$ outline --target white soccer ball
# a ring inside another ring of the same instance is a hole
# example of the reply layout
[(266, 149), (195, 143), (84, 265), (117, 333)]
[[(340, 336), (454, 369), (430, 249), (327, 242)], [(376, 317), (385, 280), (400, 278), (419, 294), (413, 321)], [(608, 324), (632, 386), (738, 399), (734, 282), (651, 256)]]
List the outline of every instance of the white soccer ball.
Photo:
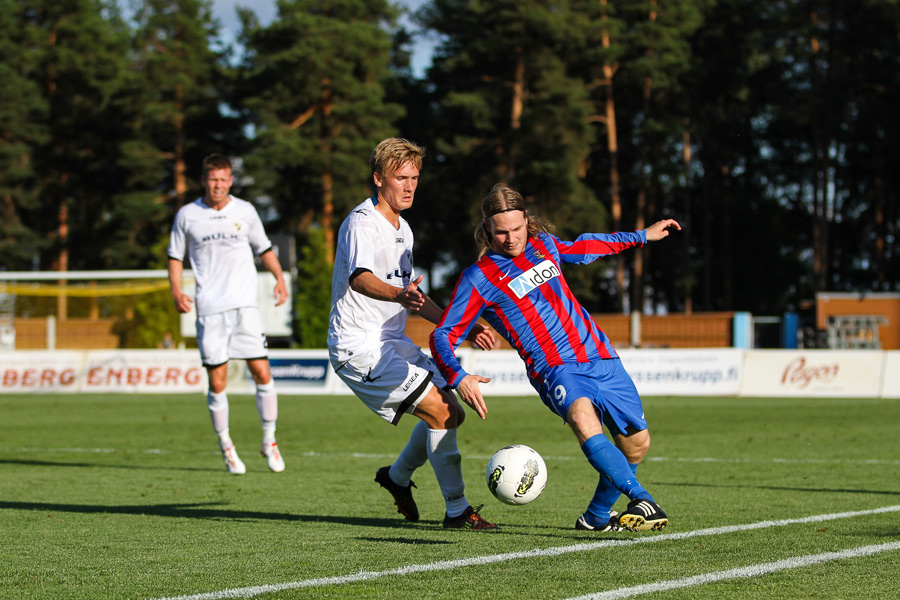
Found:
[(494, 496), (503, 503), (514, 505), (523, 505), (534, 501), (542, 492), (548, 480), (548, 475), (545, 463), (540, 454), (530, 447), (523, 445), (511, 445), (498, 450), (492, 457), (487, 465), (486, 474), (487, 485)]

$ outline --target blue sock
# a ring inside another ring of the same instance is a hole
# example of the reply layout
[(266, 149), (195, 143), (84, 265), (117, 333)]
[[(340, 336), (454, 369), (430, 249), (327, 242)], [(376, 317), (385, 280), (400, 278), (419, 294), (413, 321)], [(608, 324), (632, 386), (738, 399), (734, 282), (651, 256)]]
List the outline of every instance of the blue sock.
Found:
[(635, 474), (636, 466), (632, 467), (618, 448), (601, 433), (590, 438), (582, 444), (581, 448), (591, 465), (604, 477), (609, 481), (615, 490), (625, 495), (632, 500), (639, 498), (653, 501), (652, 497), (639, 483)]
[[(599, 478), (598, 484), (592, 499), (585, 513), (586, 520), (589, 525), (596, 527), (604, 525), (611, 517), (610, 511), (612, 507), (621, 495), (620, 491), (614, 487), (606, 476), (601, 474)], [(639, 465), (632, 463), (628, 463), (631, 470), (632, 474), (636, 475), (636, 471)]]

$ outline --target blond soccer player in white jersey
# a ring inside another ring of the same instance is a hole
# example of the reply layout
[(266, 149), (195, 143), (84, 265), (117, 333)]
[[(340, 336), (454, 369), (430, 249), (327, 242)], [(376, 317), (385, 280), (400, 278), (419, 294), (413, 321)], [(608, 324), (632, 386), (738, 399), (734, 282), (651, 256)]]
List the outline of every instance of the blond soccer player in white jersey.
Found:
[[(262, 426), (261, 452), (270, 470), (281, 473), (285, 464), (275, 440), (278, 400), (269, 365), (266, 338), (258, 308), (255, 255), (260, 257), (262, 264), (275, 278), (276, 306), (287, 301), (288, 294), (282, 270), (256, 210), (250, 203), (230, 195), (233, 179), (231, 161), (220, 153), (204, 158), (202, 178), (205, 196), (182, 207), (176, 215), (168, 249), (168, 274), (172, 297), (177, 311), (187, 314), (196, 303), (197, 339), (203, 365), (207, 369), (209, 382), (207, 401), (210, 416), (228, 473), (245, 474), (246, 467), (238, 455), (229, 433), (229, 405), (226, 392), (228, 360), (244, 359), (256, 384), (256, 403)], [(192, 298), (182, 291), (183, 260), (187, 251), (196, 283), (196, 299)]]
[[(445, 501), (444, 528), (495, 531), (497, 526), (480, 517), (480, 507), (473, 508), (466, 499), (456, 432), (466, 415), (434, 364), (405, 334), (407, 310), (412, 310), (436, 324), (443, 311), (418, 287), (423, 277), (415, 278), (413, 267), (413, 234), (401, 213), (412, 205), (425, 150), (405, 139), (388, 138), (377, 145), (370, 160), (375, 194), (354, 208), (339, 229), (334, 269), (328, 339), (329, 358), (336, 373), (369, 409), (394, 426), (405, 413), (419, 418), (404, 449), (393, 464), (376, 470), (375, 481), (390, 492), (400, 513), (413, 522), (419, 520), (419, 512), (411, 493), (413, 472), (429, 460)], [(478, 325), (468, 338), (483, 350), (493, 348), (493, 332)]]

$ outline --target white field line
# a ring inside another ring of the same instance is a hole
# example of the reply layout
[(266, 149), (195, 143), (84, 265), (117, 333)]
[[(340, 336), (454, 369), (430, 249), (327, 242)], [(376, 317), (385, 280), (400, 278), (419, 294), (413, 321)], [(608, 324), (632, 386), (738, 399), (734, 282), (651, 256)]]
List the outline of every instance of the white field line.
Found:
[(874, 545), (865, 546), (834, 552), (794, 557), (776, 561), (678, 579), (606, 591), (572, 598), (567, 600), (618, 600), (651, 593), (663, 592), (676, 589), (691, 587), (732, 579), (756, 577), (780, 571), (804, 567), (838, 560), (868, 556), (887, 551), (900, 550), (900, 541)]
[[(767, 463), (790, 464), (861, 464), (884, 465), (900, 465), (900, 460), (868, 459), (823, 459), (765, 458), (723, 458), (701, 457), (692, 458), (662, 457), (646, 457), (645, 462), (725, 463), (763, 464)], [(142, 450), (107, 448), (74, 448), (0, 447), (0, 452), (17, 453), (76, 454), (174, 454), (173, 450), (150, 449)], [(362, 458), (395, 458), (397, 454), (357, 453), (325, 453), (310, 451), (291, 454), (295, 456), (321, 458), (339, 457)], [(543, 456), (548, 461), (585, 461), (583, 454), (576, 456)], [(488, 460), (490, 455), (467, 454), (462, 458), (474, 460)], [(217, 456), (221, 453), (216, 451), (209, 451), (200, 453)]]
[[(900, 505), (868, 510), (828, 514), (792, 519), (759, 522), (741, 525), (710, 528), (678, 533), (626, 539), (608, 539), (595, 542), (509, 553), (471, 557), (471, 558), (412, 565), (381, 571), (363, 571), (353, 574), (247, 587), (190, 595), (160, 598), (155, 600), (217, 600), (231, 598), (250, 598), (269, 593), (276, 593), (288, 590), (321, 586), (328, 586), (367, 581), (394, 576), (402, 576), (417, 573), (438, 571), (539, 557), (552, 557), (571, 553), (591, 551), (604, 548), (678, 540), (799, 524), (812, 523), (894, 512), (900, 512)], [(797, 567), (804, 565), (798, 562)]]

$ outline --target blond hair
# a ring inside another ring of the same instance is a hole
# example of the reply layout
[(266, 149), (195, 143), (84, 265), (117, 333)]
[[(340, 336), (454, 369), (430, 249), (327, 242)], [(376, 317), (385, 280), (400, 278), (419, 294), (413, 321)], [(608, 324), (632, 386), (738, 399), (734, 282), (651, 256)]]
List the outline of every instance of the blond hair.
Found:
[(502, 184), (496, 184), (482, 202), (482, 221), (476, 228), (474, 234), (476, 242), (479, 246), (479, 258), (493, 248), (493, 236), (490, 230), (490, 219), (495, 215), (506, 212), (515, 211), (522, 211), (527, 219), (527, 227), (528, 237), (533, 237), (540, 232), (548, 232), (548, 226), (539, 218), (528, 211), (523, 196), (517, 191)]
[(418, 169), (422, 167), (425, 149), (406, 139), (394, 137), (383, 140), (375, 148), (370, 158), (370, 164), (372, 172), (385, 176), (409, 163)]

